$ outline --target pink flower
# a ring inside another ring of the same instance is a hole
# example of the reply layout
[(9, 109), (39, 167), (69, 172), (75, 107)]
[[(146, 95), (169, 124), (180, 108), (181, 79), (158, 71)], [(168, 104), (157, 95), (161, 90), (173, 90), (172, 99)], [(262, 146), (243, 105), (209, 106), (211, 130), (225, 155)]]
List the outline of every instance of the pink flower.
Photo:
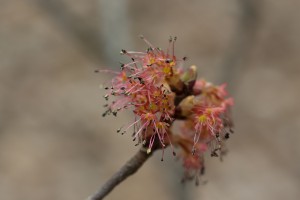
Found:
[[(108, 92), (104, 97), (107, 101), (113, 99), (110, 103), (106, 105), (107, 109), (102, 116), (112, 114), (117, 117), (117, 112), (131, 108), (135, 116), (133, 122), (117, 130), (123, 134), (129, 131), (133, 131), (133, 140), (147, 148), (147, 152), (150, 154), (153, 148), (157, 149), (158, 144), (162, 149), (170, 145), (174, 155), (175, 155), (173, 144), (182, 151), (177, 155), (183, 162), (183, 166), (185, 169), (185, 180), (195, 176), (198, 181), (198, 176), (204, 172), (204, 163), (203, 158), (205, 153), (210, 149), (212, 156), (219, 156), (218, 152), (222, 152), (224, 142), (232, 131), (232, 123), (230, 117), (230, 108), (233, 104), (233, 98), (227, 98), (226, 84), (216, 86), (211, 83), (207, 82), (203, 79), (197, 80), (197, 71), (195, 65), (185, 70), (182, 66), (184, 59), (177, 59), (174, 53), (174, 45), (176, 38), (170, 39), (168, 49), (165, 51), (155, 47), (143, 37), (140, 37), (150, 46), (146, 52), (138, 52), (122, 50), (121, 53), (131, 58), (131, 62), (121, 65), (121, 71), (117, 72), (106, 70), (101, 70), (112, 73), (116, 76), (111, 80), (110, 85), (105, 88)], [(175, 135), (171, 128), (174, 121), (179, 119), (184, 121), (181, 131)]]
[[(173, 68), (176, 64), (176, 58), (173, 52), (171, 54), (169, 51), (165, 52), (163, 50), (156, 48), (143, 38), (150, 46), (147, 52), (135, 52), (122, 50), (121, 53), (130, 57), (132, 62), (121, 66), (122, 71), (113, 78), (111, 82), (111, 87), (106, 87), (109, 89), (109, 93), (104, 96), (107, 100), (110, 96), (119, 97), (109, 105), (107, 111), (103, 114), (106, 115), (112, 113), (117, 116), (117, 112), (130, 107), (132, 108), (136, 119), (133, 123), (122, 129), (122, 133), (126, 132), (132, 127), (134, 131), (133, 136), (135, 141), (137, 138), (139, 143), (145, 141), (148, 145), (149, 151), (151, 151), (156, 137), (160, 142), (162, 147), (163, 147), (169, 144), (168, 137), (166, 137), (171, 123), (173, 119), (172, 116), (175, 110), (174, 101), (175, 95), (170, 89), (166, 81), (167, 77), (171, 77), (174, 72)], [(170, 41), (170, 46), (174, 45), (174, 42)], [(121, 133), (121, 129), (117, 131)]]

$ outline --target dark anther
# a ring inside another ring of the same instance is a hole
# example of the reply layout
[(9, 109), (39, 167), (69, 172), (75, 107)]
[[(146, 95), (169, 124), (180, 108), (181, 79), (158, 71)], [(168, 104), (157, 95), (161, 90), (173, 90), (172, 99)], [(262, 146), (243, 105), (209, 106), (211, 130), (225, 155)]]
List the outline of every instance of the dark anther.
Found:
[(137, 146), (140, 144), (138, 143), (136, 144), (134, 145)]
[(107, 90), (110, 88), (108, 87), (103, 88), (106, 90)]
[(136, 139), (136, 137), (134, 137), (133, 140), (134, 142)]
[(122, 49), (121, 52), (121, 54), (126, 54), (128, 52), (126, 50)]
[(125, 65), (126, 64), (121, 63), (121, 70), (123, 70)]
[(95, 73), (98, 73), (99, 71), (99, 69), (94, 70)]
[(174, 150), (173, 152), (173, 156), (176, 156), (176, 152)]
[(161, 160), (162, 161), (164, 161), (162, 157)]
[(125, 90), (125, 87), (122, 87), (119, 89), (124, 90)]
[(137, 78), (140, 82), (140, 84), (145, 84), (145, 83), (141, 77), (137, 77)]
[(230, 131), (232, 133), (234, 133), (233, 129), (230, 128), (229, 132)]
[(166, 59), (165, 62), (167, 63), (171, 63), (172, 60), (168, 59)]
[(183, 57), (183, 61), (186, 61), (188, 59), (185, 55), (185, 57)]
[(229, 133), (226, 133), (224, 137), (226, 138), (224, 139), (229, 139), (230, 135)]
[(193, 147), (192, 151), (192, 155), (195, 155), (196, 149)]
[(115, 112), (112, 112), (114, 116), (117, 116), (117, 111), (113, 111)]
[(220, 135), (219, 136), (219, 132), (218, 133), (217, 131), (216, 136), (218, 139)]
[(205, 167), (203, 165), (201, 168), (200, 174), (203, 175), (205, 174)]
[(121, 129), (122, 128), (117, 129), (117, 133), (118, 133), (122, 130)]
[(218, 157), (218, 154), (217, 154), (215, 149), (212, 153), (211, 151), (211, 157)]
[(133, 58), (130, 59), (133, 61), (135, 61), (135, 59)]
[(104, 96), (105, 100), (108, 100), (109, 95), (107, 94), (105, 95)]
[(177, 40), (177, 36), (175, 36), (174, 39), (175, 42)]

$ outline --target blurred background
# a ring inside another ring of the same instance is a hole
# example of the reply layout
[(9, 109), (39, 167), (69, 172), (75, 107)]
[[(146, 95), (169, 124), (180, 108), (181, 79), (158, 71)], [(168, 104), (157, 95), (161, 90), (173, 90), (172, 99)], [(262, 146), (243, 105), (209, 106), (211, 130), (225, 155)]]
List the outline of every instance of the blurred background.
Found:
[(106, 199), (150, 200), (154, 198), (164, 200), (213, 200), (280, 200), (284, 199), (295, 200), (300, 199), (300, 111), (299, 106), (300, 90), (300, 22), (300, 0), (275, 1), (271, 0), (156, 0), (149, 1), (132, 0), (0, 0), (0, 199), (11, 200), (27, 199), (34, 200), (46, 200), (61, 199), (65, 200), (84, 199), (94, 192), (138, 150), (129, 135), (118, 135), (115, 130), (132, 118), (131, 114), (125, 113), (118, 118), (110, 117), (102, 119), (103, 91), (99, 89), (99, 85), (109, 79), (108, 75), (93, 73), (96, 68), (119, 68), (119, 62), (127, 59), (118, 55), (121, 49), (144, 51), (148, 47), (137, 37), (140, 33), (157, 46), (166, 48), (169, 36), (177, 36), (176, 55), (180, 57), (188, 56), (187, 65), (198, 65), (199, 76), (218, 84), (227, 82), (231, 94), (235, 99), (234, 115), (235, 125), (235, 133), (228, 142), (229, 153), (223, 162), (208, 156), (206, 160), (207, 172), (202, 180), (208, 180), (208, 184), (197, 187), (192, 182), (183, 186), (180, 182), (183, 172), (180, 163), (175, 161), (170, 151), (166, 151), (165, 162), (160, 162), (160, 152), (156, 153), (138, 172), (115, 189)]

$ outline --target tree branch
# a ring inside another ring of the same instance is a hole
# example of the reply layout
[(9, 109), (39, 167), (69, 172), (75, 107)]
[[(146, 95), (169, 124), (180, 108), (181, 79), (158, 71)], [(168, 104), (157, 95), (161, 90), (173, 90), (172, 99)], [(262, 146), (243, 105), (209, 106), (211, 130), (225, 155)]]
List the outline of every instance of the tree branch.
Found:
[(152, 154), (156, 149), (157, 148), (154, 148), (152, 153), (148, 154), (144, 148), (141, 148), (125, 165), (108, 180), (94, 195), (90, 196), (87, 200), (101, 200), (113, 190), (117, 185), (123, 181), (128, 177), (136, 172), (143, 164)]

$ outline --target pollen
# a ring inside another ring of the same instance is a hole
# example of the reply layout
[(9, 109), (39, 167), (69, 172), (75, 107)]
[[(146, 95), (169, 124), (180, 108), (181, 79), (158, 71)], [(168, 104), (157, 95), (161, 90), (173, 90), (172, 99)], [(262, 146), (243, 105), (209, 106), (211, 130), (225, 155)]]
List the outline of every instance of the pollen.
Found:
[(201, 115), (198, 117), (198, 121), (201, 123), (203, 123), (207, 120), (207, 116), (205, 115)]
[(151, 113), (146, 113), (144, 116), (145, 121), (146, 120), (149, 120), (150, 121), (155, 119), (155, 115)]
[(150, 57), (149, 62), (151, 63), (148, 65), (152, 65), (156, 63), (156, 61), (154, 57)]
[(152, 103), (150, 103), (149, 107), (151, 111), (155, 111), (159, 108), (158, 107), (156, 104)]
[(167, 75), (169, 75), (171, 71), (171, 67), (170, 66), (166, 66), (163, 68), (163, 72)]
[(128, 78), (127, 77), (126, 73), (124, 72), (122, 72), (121, 78), (123, 82), (126, 82)]

